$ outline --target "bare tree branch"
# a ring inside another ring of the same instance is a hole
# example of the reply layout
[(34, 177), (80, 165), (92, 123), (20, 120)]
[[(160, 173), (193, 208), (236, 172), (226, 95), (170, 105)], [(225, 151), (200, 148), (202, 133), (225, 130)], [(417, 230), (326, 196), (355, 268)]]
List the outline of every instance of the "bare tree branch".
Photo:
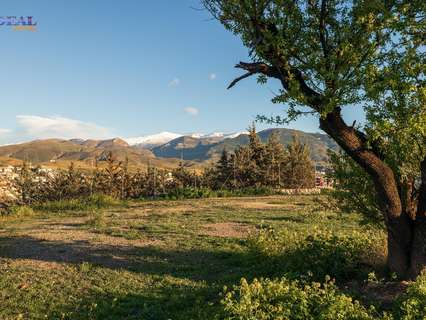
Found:
[(238, 82), (255, 74), (263, 74), (266, 76), (275, 78), (280, 79), (280, 75), (277, 70), (277, 69), (264, 63), (249, 63), (241, 62), (234, 67), (237, 68), (242, 69), (248, 71), (247, 73), (233, 80), (230, 84), (227, 89), (230, 89), (238, 83)]
[(249, 72), (233, 80), (227, 88), (227, 89), (231, 89), (234, 86), (240, 81), (253, 75), (257, 73), (254, 72)]

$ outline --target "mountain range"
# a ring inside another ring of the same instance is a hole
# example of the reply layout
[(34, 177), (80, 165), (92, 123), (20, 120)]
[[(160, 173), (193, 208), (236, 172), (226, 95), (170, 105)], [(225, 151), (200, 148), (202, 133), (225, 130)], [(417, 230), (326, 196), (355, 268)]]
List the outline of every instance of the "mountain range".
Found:
[(214, 138), (218, 141), (223, 140), (229, 138), (234, 138), (242, 134), (247, 134), (246, 131), (227, 134), (220, 132), (215, 132), (208, 134), (194, 133), (185, 135), (183, 134), (174, 133), (165, 131), (157, 134), (150, 135), (138, 137), (123, 139), (130, 145), (149, 149), (160, 146), (180, 137), (189, 137), (197, 139), (201, 139)]
[[(87, 140), (77, 139), (65, 140), (57, 139), (37, 140), (19, 144), (0, 147), (0, 165), (16, 163), (23, 160), (38, 164), (63, 167), (73, 162), (81, 166), (92, 166), (96, 162), (101, 163), (106, 159), (108, 154), (112, 153), (115, 158), (122, 161), (127, 158), (130, 166), (143, 167), (149, 163), (158, 167), (169, 168), (176, 167), (183, 158), (187, 166), (201, 167), (219, 158), (223, 149), (232, 151), (239, 146), (247, 144), (249, 140), (247, 132), (239, 132), (227, 134), (218, 132), (209, 134), (193, 134), (185, 135), (168, 132), (164, 132), (154, 135), (123, 139), (117, 138), (106, 140)], [(336, 143), (326, 135), (318, 133), (309, 133), (297, 130), (280, 128), (280, 129), (273, 128), (258, 132), (260, 139), (265, 142), (274, 131), (285, 146), (296, 136), (304, 143), (308, 145), (311, 151), (311, 157), (317, 163), (324, 164), (328, 160), (327, 149), (338, 150)]]

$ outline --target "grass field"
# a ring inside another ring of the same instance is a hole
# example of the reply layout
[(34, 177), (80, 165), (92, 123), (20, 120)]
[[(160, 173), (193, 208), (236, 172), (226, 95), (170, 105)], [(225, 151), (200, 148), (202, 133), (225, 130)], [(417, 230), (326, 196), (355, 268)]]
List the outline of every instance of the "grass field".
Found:
[[(107, 209), (65, 213), (27, 212), (15, 217), (0, 217), (0, 319), (213, 319), (221, 315), (221, 295), (224, 286), (238, 284), (241, 278), (274, 277), (290, 270), (285, 261), (297, 261), (292, 257), (280, 257), (281, 264), (269, 254), (259, 254), (262, 242), (258, 239), (259, 230), (274, 230), (288, 234), (308, 236), (319, 230), (344, 236), (356, 233), (364, 235), (372, 230), (360, 224), (360, 217), (356, 215), (342, 215), (327, 208), (327, 199), (322, 196), (272, 196), (264, 197), (143, 202), (132, 202), (126, 206)], [(378, 260), (364, 265), (367, 271), (380, 270), (382, 263), (384, 236), (382, 232), (374, 230)], [(309, 260), (299, 261), (303, 272), (310, 270)], [(350, 285), (350, 274), (345, 276), (345, 286)], [(334, 261), (336, 252), (331, 252), (330, 261)]]

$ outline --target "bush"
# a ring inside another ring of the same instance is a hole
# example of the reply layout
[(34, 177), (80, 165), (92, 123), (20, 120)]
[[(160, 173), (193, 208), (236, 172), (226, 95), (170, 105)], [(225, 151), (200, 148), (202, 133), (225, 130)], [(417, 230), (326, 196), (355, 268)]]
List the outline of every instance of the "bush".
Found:
[(280, 192), (275, 189), (268, 187), (264, 187), (261, 186), (257, 187), (249, 187), (237, 189), (220, 189), (215, 191), (215, 195), (222, 198), (231, 197), (252, 196), (269, 195), (280, 194), (278, 193)]
[(416, 282), (409, 285), (405, 293), (396, 301), (394, 313), (395, 313), (395, 319), (408, 320), (422, 320), (426, 318), (426, 273), (417, 278)]
[(35, 213), (33, 209), (31, 207), (27, 206), (14, 206), (10, 208), (9, 214), (16, 217), (24, 217), (33, 216)]
[(224, 198), (229, 197), (254, 196), (263, 195), (270, 195), (277, 194), (277, 191), (271, 188), (265, 187), (250, 187), (238, 189), (227, 189), (213, 190), (209, 188), (205, 187), (194, 188), (192, 187), (177, 187), (169, 190), (164, 194), (160, 198), (172, 200), (205, 198), (216, 197)]
[(355, 301), (350, 297), (338, 292), (336, 286), (331, 282), (326, 280), (325, 284), (316, 283), (306, 284), (296, 281), (292, 281), (285, 278), (278, 280), (259, 280), (255, 279), (250, 285), (243, 277), (240, 286), (236, 286), (230, 291), (226, 292), (222, 303), (226, 315), (225, 319), (254, 320), (289, 320), (298, 319), (302, 320), (319, 319), (342, 319), (363, 320), (384, 319), (384, 317), (377, 314), (373, 308), (368, 310), (357, 301)]
[(277, 194), (277, 192), (275, 189), (268, 187), (264, 186), (260, 186), (258, 187), (249, 187), (238, 190), (237, 193), (239, 195), (253, 196), (264, 195), (270, 195)]
[(380, 254), (382, 239), (372, 232), (360, 233), (354, 232), (349, 235), (338, 235), (326, 230), (315, 230), (309, 234), (302, 232), (290, 232), (286, 231), (276, 232), (272, 229), (262, 229), (258, 234), (247, 241), (251, 255), (261, 264), (266, 274), (275, 276), (284, 274), (291, 278), (307, 277), (320, 282), (325, 276), (330, 276), (338, 281), (358, 279), (365, 279), (375, 263), (372, 257)]
[(179, 187), (181, 188), (176, 188), (171, 190), (166, 194), (162, 198), (173, 200), (186, 199), (191, 199), (208, 198), (214, 195), (214, 194), (210, 189), (206, 188)]
[(109, 196), (101, 195), (94, 195), (83, 198), (71, 199), (55, 201), (41, 202), (33, 205), (32, 208), (38, 211), (45, 211), (49, 212), (58, 213), (66, 211), (80, 211), (95, 210), (124, 204), (124, 202), (115, 199)]

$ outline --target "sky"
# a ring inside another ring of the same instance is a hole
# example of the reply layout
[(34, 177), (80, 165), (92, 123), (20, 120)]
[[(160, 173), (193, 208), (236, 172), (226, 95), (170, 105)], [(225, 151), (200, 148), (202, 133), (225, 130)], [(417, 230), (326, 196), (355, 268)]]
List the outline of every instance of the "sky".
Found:
[[(205, 11), (198, 0), (22, 0), (1, 0), (0, 5), (0, 16), (32, 16), (37, 25), (35, 31), (16, 31), (6, 26), (0, 26), (0, 35), (2, 43), (0, 66), (1, 103), (0, 108), (0, 144), (14, 143), (32, 139), (55, 138), (90, 138), (135, 137), (165, 131), (183, 133), (235, 132), (245, 130), (257, 115), (284, 115), (285, 106), (270, 103), (279, 85), (272, 82), (260, 87), (254, 78), (241, 82), (231, 90), (226, 89), (229, 82), (242, 73), (232, 67), (240, 61), (247, 61), (247, 50), (238, 38), (226, 30)], [(305, 117), (287, 127), (319, 133), (317, 118)], [(356, 114), (349, 112), (348, 118), (358, 118)], [(269, 126), (258, 124), (259, 130)]]

